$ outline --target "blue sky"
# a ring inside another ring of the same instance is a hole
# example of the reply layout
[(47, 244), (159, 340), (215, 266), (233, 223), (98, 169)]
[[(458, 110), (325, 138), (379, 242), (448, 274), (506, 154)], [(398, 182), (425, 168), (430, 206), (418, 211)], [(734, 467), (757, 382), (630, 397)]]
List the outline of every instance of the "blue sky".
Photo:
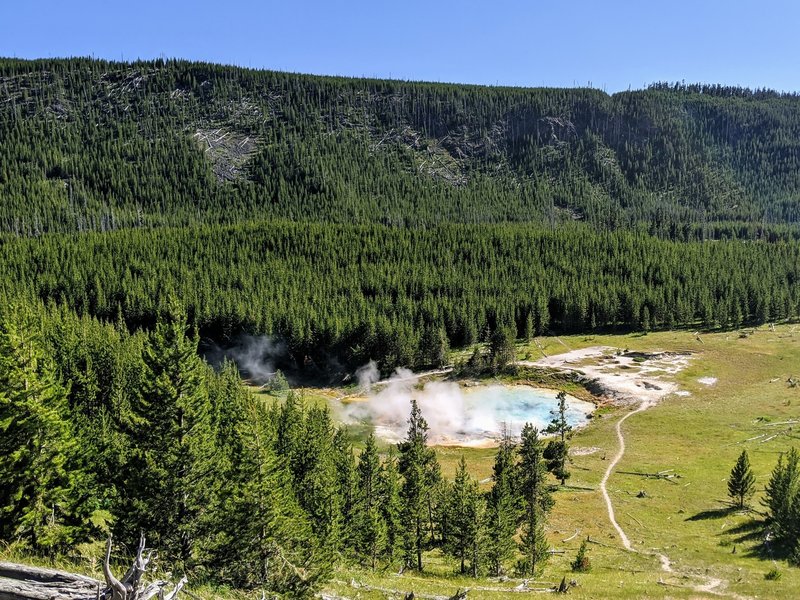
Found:
[(735, 84), (800, 92), (800, 3), (795, 1), (679, 0), (552, 0), (457, 2), (447, 0), (293, 1), (127, 0), (0, 0), (0, 55), (22, 57), (94, 56), (112, 59), (176, 57), (307, 73), (523, 86), (567, 86), (591, 84), (611, 92), (662, 80)]

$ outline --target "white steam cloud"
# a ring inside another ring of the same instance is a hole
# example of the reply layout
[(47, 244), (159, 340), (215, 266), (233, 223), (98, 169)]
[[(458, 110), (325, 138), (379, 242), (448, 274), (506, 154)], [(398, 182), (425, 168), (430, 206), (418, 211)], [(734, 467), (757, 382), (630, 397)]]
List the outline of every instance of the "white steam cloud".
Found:
[[(358, 379), (368, 397), (365, 401), (355, 401), (342, 407), (342, 418), (345, 423), (368, 422), (374, 426), (376, 435), (388, 441), (399, 441), (405, 437), (412, 398), (416, 399), (421, 411), (429, 426), (429, 442), (433, 444), (483, 445), (498, 439), (505, 427), (512, 436), (518, 436), (525, 423), (529, 422), (540, 429), (544, 428), (553, 417), (552, 412), (557, 406), (556, 392), (521, 386), (481, 386), (466, 392), (455, 382), (431, 381), (418, 388), (419, 377), (408, 369), (397, 369), (393, 376), (380, 383), (381, 389), (375, 392), (371, 391), (377, 380), (377, 367), (371, 362), (357, 371)], [(584, 424), (594, 405), (569, 397), (567, 417), (573, 426)]]
[(284, 343), (267, 336), (257, 336), (243, 335), (237, 339), (236, 344), (229, 348), (222, 348), (215, 345), (207, 352), (207, 359), (213, 364), (219, 364), (226, 358), (235, 362), (244, 377), (260, 384), (268, 381), (276, 375), (275, 361), (286, 354), (287, 349)]
[(367, 364), (362, 366), (357, 369), (355, 375), (360, 388), (365, 392), (370, 392), (373, 384), (377, 383), (380, 379), (380, 373), (376, 363), (374, 360), (370, 360)]

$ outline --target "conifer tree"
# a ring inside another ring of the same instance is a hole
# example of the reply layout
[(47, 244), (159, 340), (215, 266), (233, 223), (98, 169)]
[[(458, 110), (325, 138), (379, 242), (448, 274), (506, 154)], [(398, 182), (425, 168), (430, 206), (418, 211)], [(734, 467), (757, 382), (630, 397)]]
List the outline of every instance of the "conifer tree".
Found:
[(519, 493), (525, 509), (534, 505), (538, 506), (545, 512), (549, 512), (554, 504), (547, 481), (547, 471), (544, 459), (544, 446), (540, 437), (538, 430), (529, 423), (526, 423), (521, 433), (520, 443), (518, 450), (520, 458), (519, 465)]
[(472, 543), (470, 561), (470, 569), (472, 577), (478, 577), (480, 573), (486, 569), (487, 557), (488, 533), (486, 525), (487, 521), (487, 498), (478, 492), (475, 515), (476, 525), (476, 529), (475, 534), (472, 539)]
[(418, 365), (421, 367), (441, 367), (447, 363), (449, 351), (449, 341), (444, 328), (427, 326), (423, 331), (420, 341), (420, 346), (418, 354)]
[(401, 498), (402, 486), (400, 474), (398, 468), (398, 461), (394, 448), (390, 447), (388, 455), (381, 466), (378, 484), (378, 492), (380, 511), (386, 533), (386, 543), (384, 555), (390, 563), (395, 560), (403, 545), (403, 507)]
[(39, 333), (31, 315), (22, 309), (12, 308), (5, 314), (0, 314), (0, 538), (25, 540), (35, 552), (57, 550), (74, 541), (75, 531), (69, 522), (74, 507), (70, 505), (70, 494), (77, 473), (72, 471), (71, 456), (74, 450), (73, 432), (67, 418), (68, 410), (66, 389), (56, 380), (53, 364), (43, 351)]
[(465, 459), (462, 455), (449, 496), (448, 509), (448, 533), (445, 548), (449, 554), (457, 558), (460, 562), (460, 573), (466, 573), (466, 562), (469, 557), (472, 561), (471, 569), (473, 576), (477, 576), (478, 567), (477, 548), (479, 541), (482, 511), (480, 497), (477, 483), (469, 475)]
[(738, 509), (743, 509), (747, 500), (753, 495), (755, 488), (755, 477), (752, 471), (746, 449), (743, 450), (731, 472), (728, 481), (728, 495), (736, 502)]
[(591, 563), (588, 554), (588, 547), (587, 540), (583, 540), (580, 546), (575, 558), (571, 564), (571, 567), (574, 572), (588, 572), (591, 568)]
[(293, 455), (291, 459), (295, 490), (300, 504), (308, 514), (315, 534), (323, 547), (331, 554), (339, 550), (342, 543), (342, 509), (343, 501), (334, 456), (333, 440), (334, 428), (327, 408), (312, 407), (305, 413), (297, 440), (293, 442)]
[(383, 553), (387, 545), (387, 525), (381, 513), (381, 501), (380, 488), (381, 466), (374, 435), (370, 433), (358, 463), (358, 479), (357, 496), (353, 518), (355, 543), (356, 549), (359, 554), (367, 559), (372, 569), (375, 569), (378, 557)]
[(337, 494), (339, 498), (340, 513), (339, 517), (342, 523), (340, 545), (342, 547), (354, 547), (357, 533), (355, 516), (356, 506), (358, 499), (358, 474), (352, 446), (349, 441), (347, 429), (343, 427), (336, 429), (333, 435), (332, 446), (332, 456), (334, 469), (336, 474)]
[(772, 473), (765, 490), (764, 503), (768, 510), (768, 516), (777, 538), (782, 541), (794, 545), (800, 537), (800, 455), (795, 448), (791, 448), (786, 454), (780, 457)]
[(423, 570), (422, 556), (432, 518), (432, 492), (438, 480), (439, 473), (438, 464), (434, 451), (427, 446), (427, 438), (428, 426), (415, 399), (412, 399), (408, 430), (406, 439), (398, 444), (399, 456), (399, 470), (404, 479), (401, 491), (401, 498), (403, 506), (404, 550), (406, 565), (410, 567), (416, 567), (419, 571)]
[(509, 327), (503, 326), (498, 326), (492, 333), (489, 339), (490, 361), (492, 369), (495, 373), (500, 371), (516, 359), (516, 351), (514, 343), (515, 340), (513, 331)]
[[(239, 450), (235, 445), (240, 442), (240, 437), (236, 434), (241, 423), (245, 417), (250, 397), (250, 393), (242, 384), (238, 369), (233, 362), (225, 361), (221, 366), (218, 373), (214, 374), (210, 379), (208, 387), (212, 418), (212, 429), (216, 435), (215, 443), (218, 449), (217, 461), (226, 461), (228, 465), (220, 464), (218, 470), (222, 472), (235, 461), (235, 454)], [(269, 438), (274, 448), (274, 435)], [(268, 413), (265, 418), (270, 418), (272, 414)], [(274, 428), (274, 423), (270, 422), (270, 426)]]
[(514, 556), (516, 545), (514, 538), (519, 520), (519, 502), (516, 488), (517, 474), (515, 459), (515, 446), (508, 431), (504, 429), (493, 467), (493, 486), (488, 496), (486, 513), (487, 519), (487, 557), (490, 572), (496, 577), (504, 573), (504, 565)]
[(270, 380), (268, 382), (268, 389), (272, 392), (279, 393), (289, 391), (290, 387), (288, 382), (285, 376), (281, 370), (277, 370)]
[(275, 416), (277, 433), (275, 443), (276, 453), (289, 461), (295, 479), (299, 480), (301, 476), (300, 454), (303, 435), (304, 421), (304, 415), (298, 398), (295, 393), (290, 392)]
[(553, 419), (544, 431), (549, 434), (556, 434), (558, 439), (549, 441), (545, 450), (545, 458), (547, 462), (547, 468), (551, 472), (560, 480), (562, 486), (565, 485), (566, 479), (571, 476), (567, 468), (568, 452), (567, 437), (572, 428), (568, 423), (566, 417), (566, 395), (562, 390), (557, 394), (558, 406)]
[(549, 558), (549, 546), (545, 532), (546, 515), (542, 509), (536, 506), (527, 508), (523, 522), (521, 539), (519, 547), (522, 557), (518, 564), (518, 569), (523, 576), (538, 576)]
[(428, 494), (428, 522), (429, 544), (436, 546), (443, 546), (447, 544), (448, 536), (450, 532), (449, 515), (449, 506), (452, 484), (441, 476), (440, 470), (437, 462), (432, 479), (432, 488)]
[(188, 326), (184, 312), (172, 301), (167, 316), (158, 322), (143, 351), (145, 370), (141, 389), (133, 406), (135, 419), (131, 442), (135, 445), (135, 463), (131, 465), (137, 482), (131, 494), (134, 500), (129, 527), (147, 531), (157, 545), (185, 564), (190, 563), (198, 542), (200, 520), (219, 481), (214, 475), (216, 449), (212, 427), (212, 413), (206, 384), (207, 368), (197, 353), (198, 337), (188, 335)]
[(522, 431), (520, 449), (520, 491), (523, 503), (523, 528), (520, 547), (523, 558), (520, 564), (520, 570), (525, 574), (536, 575), (549, 557), (547, 540), (545, 534), (546, 513), (552, 508), (552, 500), (546, 480), (547, 471), (543, 457), (543, 445), (538, 435), (538, 430), (527, 422)]
[(220, 579), (238, 587), (257, 588), (269, 593), (285, 594), (294, 597), (308, 597), (315, 591), (323, 577), (327, 575), (327, 562), (320, 558), (307, 516), (300, 507), (293, 493), (291, 474), (274, 452), (273, 433), (267, 412), (262, 403), (249, 398), (234, 433), (239, 450), (235, 462), (235, 469), (224, 491), (225, 500), (220, 508), (211, 554), (211, 564), (217, 569)]
[(533, 311), (528, 311), (525, 317), (523, 327), (523, 333), (522, 337), (526, 342), (530, 342), (534, 336), (535, 331), (535, 327)]

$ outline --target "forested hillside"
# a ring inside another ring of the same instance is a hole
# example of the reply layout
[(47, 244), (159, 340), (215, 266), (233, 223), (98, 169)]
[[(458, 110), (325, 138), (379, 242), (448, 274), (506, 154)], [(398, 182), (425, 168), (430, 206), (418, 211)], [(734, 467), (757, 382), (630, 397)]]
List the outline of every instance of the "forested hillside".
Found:
[[(544, 523), (552, 504), (547, 468), (565, 482), (566, 438), (546, 447), (529, 424), (518, 445), (506, 436), (496, 454), (491, 489), (483, 493), (462, 459), (453, 482), (442, 477), (436, 453), (427, 446), (427, 424), (414, 403), (405, 440), (384, 452), (370, 435), (359, 454), (328, 412), (284, 390), (271, 402), (244, 386), (235, 364), (202, 360), (244, 336), (265, 336), (286, 351), (274, 359), (293, 381), (343, 382), (372, 359), (385, 376), (397, 367), (430, 368), (449, 362), (449, 350), (487, 341), (460, 370), (496, 373), (516, 357), (514, 339), (549, 334), (680, 328), (731, 328), (800, 316), (800, 97), (717, 86), (653, 85), (649, 89), (609, 95), (595, 89), (516, 89), (306, 76), (179, 61), (116, 63), (85, 59), (27, 61), (0, 59), (0, 540), (12, 551), (52, 558), (90, 552), (109, 534), (128, 542), (144, 531), (163, 554), (163, 565), (215, 585), (261, 590), (262, 597), (311, 597), (340, 565), (423, 570), (429, 549), (460, 562), (460, 573), (536, 576), (549, 555)], [(785, 520), (785, 540), (796, 540), (796, 519)], [(793, 462), (775, 470), (790, 479)]]
[(427, 366), (442, 347), (468, 345), (503, 327), (517, 336), (614, 328), (726, 327), (798, 315), (800, 148), (800, 97), (713, 86), (654, 85), (648, 90), (609, 95), (594, 89), (514, 89), (306, 76), (179, 61), (114, 63), (85, 59), (28, 61), (0, 60), (0, 294), (7, 299), (43, 300), (111, 321), (122, 318), (131, 329), (152, 327), (168, 295), (177, 296), (204, 338), (227, 341), (243, 332), (275, 335), (288, 344), (290, 362), (300, 367), (341, 363), (348, 369), (375, 358), (386, 372), (399, 365)]
[(25, 235), (161, 225), (181, 225), (271, 218), (416, 226), (445, 222), (480, 223), (518, 221), (552, 225), (567, 220), (582, 220), (596, 226), (618, 228), (639, 225), (652, 233), (677, 239), (762, 235), (764, 227), (786, 234), (784, 225), (797, 223), (800, 182), (800, 98), (796, 96), (726, 87), (653, 85), (650, 89), (609, 95), (594, 89), (514, 89), (307, 76), (176, 61), (116, 63), (85, 59), (28, 61), (0, 59), (0, 230)]

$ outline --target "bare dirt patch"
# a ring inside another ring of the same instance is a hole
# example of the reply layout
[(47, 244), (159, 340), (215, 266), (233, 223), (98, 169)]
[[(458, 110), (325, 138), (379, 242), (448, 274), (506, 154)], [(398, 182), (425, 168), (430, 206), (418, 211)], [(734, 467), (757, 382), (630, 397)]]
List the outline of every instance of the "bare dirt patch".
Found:
[(590, 447), (576, 447), (570, 448), (569, 453), (572, 456), (585, 456), (589, 455), (594, 454), (602, 450), (602, 449), (596, 446)]
[(655, 403), (668, 395), (679, 391), (678, 385), (670, 378), (687, 366), (690, 359), (690, 354), (671, 352), (627, 352), (607, 346), (595, 346), (544, 358), (534, 361), (524, 361), (519, 364), (528, 366), (543, 367), (577, 372), (583, 375), (601, 395), (607, 396), (619, 403), (631, 404), (644, 402)]

